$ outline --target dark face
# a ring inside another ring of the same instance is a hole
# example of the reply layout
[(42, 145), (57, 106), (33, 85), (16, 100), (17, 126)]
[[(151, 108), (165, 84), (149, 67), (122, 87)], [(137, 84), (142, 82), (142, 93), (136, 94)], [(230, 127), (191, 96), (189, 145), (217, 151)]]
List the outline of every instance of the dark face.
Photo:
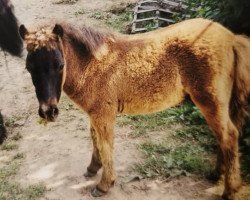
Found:
[(7, 51), (13, 55), (18, 56), (20, 56), (23, 48), (23, 43), (18, 31), (18, 27), (17, 20), (13, 12), (13, 8), (9, 1), (10, 0), (0, 0), (0, 46), (2, 49)]
[(41, 48), (33, 52), (29, 52), (27, 56), (26, 65), (27, 69), (30, 73), (32, 78), (33, 83), (35, 87), (36, 93), (39, 103), (39, 116), (49, 121), (54, 121), (58, 115), (59, 111), (57, 107), (57, 104), (60, 99), (63, 81), (63, 74), (64, 64), (63, 53), (58, 49), (50, 50), (50, 51), (45, 48)]

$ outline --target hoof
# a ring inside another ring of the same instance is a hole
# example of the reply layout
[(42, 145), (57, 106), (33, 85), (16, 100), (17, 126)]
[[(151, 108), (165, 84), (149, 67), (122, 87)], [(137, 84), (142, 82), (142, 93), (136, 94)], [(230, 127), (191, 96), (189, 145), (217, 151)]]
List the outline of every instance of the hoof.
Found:
[(237, 200), (236, 195), (235, 193), (226, 193), (224, 192), (222, 196), (222, 199), (225, 200)]
[(100, 197), (105, 195), (107, 193), (105, 192), (104, 192), (99, 189), (97, 188), (99, 187), (95, 187), (91, 192), (91, 195), (94, 197)]
[(211, 171), (206, 177), (209, 181), (216, 182), (218, 182), (220, 179), (221, 175), (218, 171), (214, 170), (215, 171)]
[(94, 177), (97, 173), (94, 173), (87, 170), (84, 174), (85, 177), (88, 178)]

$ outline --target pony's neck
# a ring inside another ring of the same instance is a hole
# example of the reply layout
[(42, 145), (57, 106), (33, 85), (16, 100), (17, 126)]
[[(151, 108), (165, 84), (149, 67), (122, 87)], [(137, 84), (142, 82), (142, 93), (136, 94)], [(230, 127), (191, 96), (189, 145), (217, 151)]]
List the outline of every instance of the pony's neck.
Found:
[(63, 40), (64, 54), (65, 59), (66, 63), (66, 73), (65, 82), (63, 88), (66, 94), (70, 97), (72, 97), (81, 89), (80, 84), (81, 76), (83, 76), (86, 68), (84, 62), (87, 66), (87, 61), (81, 56), (79, 54), (72, 45), (71, 43), (66, 40)]

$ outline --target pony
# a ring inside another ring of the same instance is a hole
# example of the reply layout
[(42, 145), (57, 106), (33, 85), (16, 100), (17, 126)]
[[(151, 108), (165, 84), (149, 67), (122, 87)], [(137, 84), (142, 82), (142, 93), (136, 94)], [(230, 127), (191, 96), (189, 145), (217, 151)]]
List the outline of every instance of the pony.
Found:
[(8, 0), (0, 0), (0, 47), (5, 51), (6, 51), (15, 56), (21, 56), (22, 51), (23, 47), (23, 42), (19, 34), (18, 28), (19, 29), (18, 21), (14, 14), (14, 8), (10, 1)]
[[(23, 46), (23, 42), (19, 34), (19, 28), (18, 21), (14, 14), (14, 10), (13, 6), (9, 0), (0, 0), (0, 47), (5, 51), (9, 52), (11, 55), (20, 57), (22, 52)], [(4, 126), (4, 122), (1, 113), (0, 114), (0, 143), (1, 145), (6, 137), (6, 130)]]
[(84, 176), (89, 177), (96, 175), (99, 169), (103, 168), (101, 180), (91, 192), (94, 197), (101, 196), (108, 192), (113, 185), (116, 178), (112, 156), (114, 140), (114, 127), (117, 114), (144, 114), (159, 111), (180, 104), (188, 96), (201, 111), (217, 139), (220, 148), (213, 178), (218, 179), (221, 174), (225, 174), (225, 188), (222, 197), (226, 199), (235, 200), (241, 185), (238, 142), (239, 131), (244, 123), (244, 119), (248, 105), (247, 99), (250, 93), (250, 41), (247, 37), (234, 34), (216, 22), (203, 19), (191, 19), (160, 29), (146, 33), (131, 35), (126, 35), (96, 30), (89, 27), (78, 28), (68, 23), (60, 23), (53, 25), (42, 26), (37, 29), (29, 30), (22, 24), (19, 29), (20, 35), (25, 41), (27, 50), (26, 67), (30, 73), (39, 103), (39, 116), (49, 121), (55, 121), (59, 113), (57, 106), (62, 90), (82, 109), (87, 113), (90, 119), (90, 131), (93, 143), (93, 151), (91, 161)]

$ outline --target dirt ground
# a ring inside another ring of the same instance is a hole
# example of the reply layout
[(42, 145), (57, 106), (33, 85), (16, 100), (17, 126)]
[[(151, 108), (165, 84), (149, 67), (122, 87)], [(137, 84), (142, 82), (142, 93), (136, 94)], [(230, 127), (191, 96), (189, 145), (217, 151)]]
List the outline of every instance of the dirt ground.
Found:
[[(8, 70), (4, 58), (1, 52), (0, 59), (0, 110), (6, 119), (15, 119), (15, 132), (19, 132), (23, 137), (18, 143), (19, 147), (16, 151), (23, 153), (25, 157), (21, 167), (15, 178), (15, 180), (25, 186), (35, 183), (44, 183), (48, 189), (45, 195), (42, 199), (57, 200), (89, 200), (94, 198), (89, 195), (89, 190), (100, 178), (100, 171), (97, 177), (90, 179), (86, 179), (83, 175), (90, 160), (92, 148), (90, 139), (88, 117), (84, 113), (72, 106), (64, 95), (60, 107), (61, 113), (57, 122), (49, 124), (46, 127), (39, 124), (37, 112), (38, 106), (30, 76), (25, 69), (25, 63), (24, 59), (14, 58), (7, 55)], [(144, 140), (141, 138), (136, 139), (129, 137), (130, 127), (116, 127), (116, 134), (114, 158), (118, 178), (114, 187), (110, 193), (99, 199), (108, 200), (202, 200), (213, 200), (220, 199), (219, 194), (222, 194), (222, 186), (216, 186), (204, 180), (188, 177), (177, 178), (169, 181), (165, 181), (158, 179), (151, 180), (145, 179), (141, 180), (137, 180), (138, 175), (132, 168), (134, 164), (144, 158), (136, 147)], [(80, 0), (75, 4), (71, 5), (63, 4), (54, 4), (55, 0), (12, 0), (15, 7), (16, 14), (21, 22), (27, 26), (45, 21), (57, 19), (70, 21), (78, 24), (87, 23), (91, 25), (104, 26), (101, 22), (87, 17), (89, 13), (98, 11), (102, 12), (117, 4), (128, 2), (124, 0)], [(240, 194), (241, 199), (250, 200), (249, 187), (245, 186)], [(1, 151), (0, 158), (0, 162), (4, 162), (10, 158)], [(84, 9), (84, 14), (78, 15), (75, 13)], [(132, 2), (136, 0), (129, 0)]]

